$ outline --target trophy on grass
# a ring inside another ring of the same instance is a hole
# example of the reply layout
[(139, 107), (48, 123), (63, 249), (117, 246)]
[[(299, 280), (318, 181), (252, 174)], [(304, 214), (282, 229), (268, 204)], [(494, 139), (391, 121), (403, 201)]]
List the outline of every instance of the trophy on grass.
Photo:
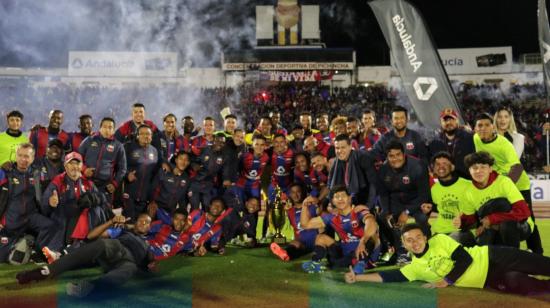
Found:
[(270, 214), (273, 226), (275, 230), (275, 233), (271, 241), (280, 244), (286, 244), (286, 238), (281, 232), (286, 220), (285, 203), (282, 197), (282, 192), (279, 186), (277, 185), (274, 192), (275, 193), (275, 197), (270, 209)]

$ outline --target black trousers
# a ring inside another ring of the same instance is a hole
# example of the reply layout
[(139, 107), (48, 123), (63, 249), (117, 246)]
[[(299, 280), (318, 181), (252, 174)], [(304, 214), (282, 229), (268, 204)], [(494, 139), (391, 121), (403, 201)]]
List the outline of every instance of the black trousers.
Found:
[(96, 286), (100, 286), (104, 287), (121, 285), (134, 275), (138, 269), (134, 259), (130, 252), (117, 239), (99, 239), (82, 246), (56, 261), (48, 266), (51, 276), (57, 276), (68, 271), (99, 263), (106, 273), (101, 277), (91, 282)]
[(531, 231), (527, 222), (508, 221), (504, 221), (498, 225), (499, 229), (497, 230), (491, 228), (484, 231), (477, 239), (478, 245), (501, 245), (519, 248), (520, 242), (523, 240), (527, 240), (531, 234)]
[[(527, 239), (526, 241), (527, 247), (533, 251), (534, 253), (543, 254), (543, 251), (541, 239), (539, 231), (537, 225), (535, 224), (534, 229), (531, 234)], [(521, 193), (528, 205), (531, 212), (531, 217), (535, 223), (535, 219), (535, 218), (532, 205), (531, 194), (530, 190), (522, 190)]]
[(504, 292), (526, 295), (545, 293), (550, 293), (550, 281), (536, 279), (528, 275), (537, 275), (550, 276), (550, 258), (537, 254), (510, 247), (500, 246), (489, 246), (489, 268), (485, 285), (487, 287)]

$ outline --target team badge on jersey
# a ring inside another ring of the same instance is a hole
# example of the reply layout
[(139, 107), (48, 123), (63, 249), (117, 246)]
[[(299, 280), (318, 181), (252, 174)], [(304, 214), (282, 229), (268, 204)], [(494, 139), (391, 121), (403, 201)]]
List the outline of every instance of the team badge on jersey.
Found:
[(209, 156), (205, 156), (204, 160), (205, 162), (209, 160)]
[(20, 184), (19, 180), (17, 178), (13, 178), (12, 181), (13, 184), (16, 185)]
[(402, 179), (404, 184), (408, 185), (410, 183), (410, 179), (409, 176), (404, 176)]
[(357, 228), (359, 225), (357, 221), (355, 220), (353, 220), (352, 222), (351, 220), (351, 224), (353, 228)]
[(406, 149), (409, 150), (413, 150), (415, 148), (413, 143), (411, 142), (407, 142), (406, 145)]
[(223, 164), (223, 158), (222, 157), (218, 157), (216, 160), (216, 164), (220, 165)]
[(109, 152), (113, 152), (114, 150), (114, 145), (110, 144), (108, 146), (107, 144), (106, 150)]
[(94, 141), (89, 145), (92, 147), (98, 147), (98, 143)]
[(183, 187), (187, 184), (186, 180), (181, 180), (180, 182), (180, 186)]

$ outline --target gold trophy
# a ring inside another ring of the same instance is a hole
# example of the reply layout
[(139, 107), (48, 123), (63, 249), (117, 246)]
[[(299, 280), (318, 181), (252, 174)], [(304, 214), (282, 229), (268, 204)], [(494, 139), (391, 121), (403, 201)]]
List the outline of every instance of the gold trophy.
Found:
[(286, 238), (281, 232), (286, 220), (286, 214), (284, 201), (282, 199), (282, 192), (278, 184), (275, 188), (275, 197), (270, 210), (271, 218), (273, 226), (275, 230), (275, 234), (273, 235), (272, 242), (279, 244), (286, 244)]

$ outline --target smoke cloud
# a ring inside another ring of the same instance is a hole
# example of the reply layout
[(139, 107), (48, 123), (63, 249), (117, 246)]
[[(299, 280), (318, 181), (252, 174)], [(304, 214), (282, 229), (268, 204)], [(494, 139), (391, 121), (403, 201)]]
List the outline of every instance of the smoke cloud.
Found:
[[(4, 66), (23, 67), (66, 68), (69, 50), (88, 51), (154, 51), (177, 52), (180, 69), (219, 66), (222, 52), (252, 48), (255, 44), (255, 27), (254, 2), (247, 0), (218, 1), (212, 0), (190, 1), (170, 0), (138, 1), (130, 0), (108, 1), (67, 0), (17, 1), (0, 1), (0, 61)], [(17, 81), (0, 77), (0, 102), (3, 110), (20, 109), (25, 115), (25, 129), (29, 128), (36, 121), (46, 125), (48, 110), (55, 108), (64, 109), (66, 121), (65, 130), (76, 130), (76, 118), (83, 113), (90, 113), (97, 119), (103, 116), (114, 116), (119, 122), (128, 118), (130, 106), (136, 100), (143, 102), (148, 108), (150, 118), (160, 125), (162, 115), (171, 112), (181, 118), (185, 115), (193, 115), (198, 121), (207, 115), (217, 115), (219, 111), (214, 95), (193, 88), (171, 85), (156, 88), (130, 87), (123, 90), (102, 89), (95, 85), (88, 86), (72, 85), (58, 89), (36, 89), (36, 82), (45, 81), (38, 78), (27, 78)], [(5, 117), (1, 123), (5, 128)]]

